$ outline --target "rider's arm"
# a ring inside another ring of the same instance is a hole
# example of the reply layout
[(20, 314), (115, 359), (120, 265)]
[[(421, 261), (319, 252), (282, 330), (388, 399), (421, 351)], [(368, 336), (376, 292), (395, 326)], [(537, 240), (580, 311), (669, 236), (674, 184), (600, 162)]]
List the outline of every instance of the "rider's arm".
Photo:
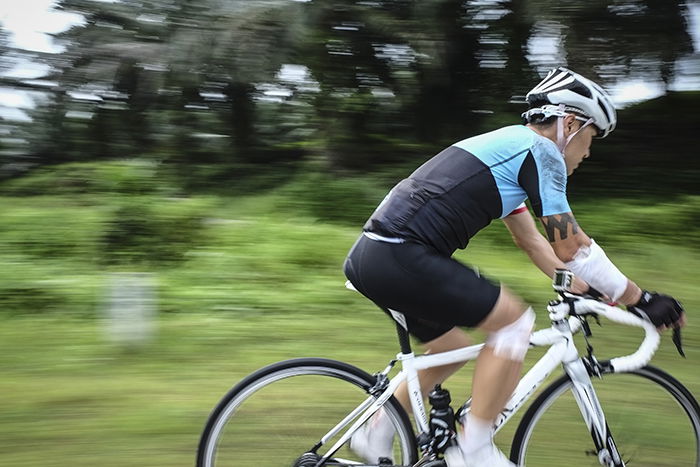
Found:
[(626, 278), (619, 270), (607, 257), (601, 248), (580, 228), (571, 212), (545, 216), (540, 218), (545, 230), (549, 242), (557, 257), (565, 263), (565, 267), (581, 277), (593, 287), (607, 295), (614, 300), (628, 305), (637, 303), (640, 299), (642, 291), (634, 282)]
[(532, 147), (525, 159), (518, 174), (518, 182), (526, 193), (536, 217), (541, 219), (548, 240), (557, 258), (565, 263), (565, 267), (584, 280), (592, 287), (614, 300), (627, 304), (637, 303), (641, 296), (641, 291), (637, 285), (627, 279), (607, 257), (601, 248), (579, 228), (569, 206), (566, 193), (567, 173), (565, 162), (558, 150), (551, 145), (541, 144), (539, 140)]
[[(518, 183), (526, 193), (536, 217), (540, 218), (555, 256), (571, 271), (598, 291), (619, 302), (631, 306), (633, 311), (647, 316), (656, 326), (683, 325), (685, 321), (685, 315), (681, 306), (673, 298), (662, 294), (642, 293), (641, 289), (620, 272), (618, 268), (610, 261), (603, 250), (579, 228), (569, 206), (566, 194), (567, 172), (564, 160), (557, 149), (538, 140), (531, 147), (518, 173)], [(545, 259), (538, 259), (547, 274), (552, 265), (551, 252), (543, 248), (533, 237), (522, 235), (524, 248), (535, 249), (535, 255)], [(529, 230), (533, 228), (522, 222), (524, 226)]]
[(633, 282), (625, 277), (607, 257), (601, 248), (579, 228), (571, 212), (541, 217), (549, 241), (558, 258), (564, 262), (566, 267), (576, 275), (581, 277), (593, 287), (617, 301), (627, 305), (629, 310), (649, 320), (662, 330), (666, 328), (683, 326), (686, 320), (683, 308), (678, 301), (667, 295), (643, 291)]
[[(662, 329), (672, 325), (684, 325), (686, 321), (682, 306), (671, 297), (662, 294), (642, 292), (636, 284), (623, 276), (606, 256), (600, 247), (577, 226), (571, 213), (552, 216), (543, 216), (541, 219), (550, 238), (551, 243), (541, 235), (528, 211), (516, 212), (502, 219), (510, 231), (516, 245), (528, 254), (532, 262), (551, 278), (556, 268), (563, 268), (571, 270), (575, 273), (575, 281), (571, 290), (576, 293), (584, 293), (588, 291), (589, 283), (598, 290), (610, 296), (615, 294), (607, 288), (611, 272), (626, 284), (624, 292), (617, 300), (622, 303), (632, 305), (629, 309), (638, 314), (642, 314)], [(594, 261), (595, 265), (585, 265), (586, 261)]]
[[(558, 257), (550, 244), (547, 240), (538, 230), (533, 218), (527, 209), (517, 212), (503, 218), (503, 222), (509, 230), (515, 244), (526, 253), (532, 262), (549, 277), (553, 277), (556, 269), (566, 269), (564, 262)], [(575, 275), (575, 281), (572, 288), (574, 293), (585, 293), (588, 289), (588, 284), (582, 279)]]

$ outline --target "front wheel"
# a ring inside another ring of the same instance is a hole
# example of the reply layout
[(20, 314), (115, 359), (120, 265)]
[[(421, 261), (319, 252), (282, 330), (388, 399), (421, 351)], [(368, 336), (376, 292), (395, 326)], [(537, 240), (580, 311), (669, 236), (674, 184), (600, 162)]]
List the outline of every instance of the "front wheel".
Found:
[[(700, 410), (694, 397), (681, 383), (666, 373), (654, 367), (648, 366), (632, 372), (608, 374), (601, 379), (594, 379), (593, 383), (612, 435), (626, 466), (641, 467), (700, 467)], [(521, 467), (538, 467), (561, 465), (581, 467), (602, 465), (594, 451), (593, 441), (571, 391), (572, 381), (566, 374), (546, 388), (528, 409), (516, 431), (511, 450), (511, 460)]]
[[(375, 383), (375, 378), (351, 365), (327, 359), (310, 358), (290, 360), (273, 364), (250, 375), (234, 387), (221, 401), (210, 416), (201, 438), (197, 456), (197, 467), (275, 467), (314, 466), (318, 455), (322, 456), (352, 423), (347, 425), (329, 440), (320, 441), (349, 414), (370, 397), (368, 391)], [(393, 397), (383, 406), (395, 429), (393, 463), (398, 466), (408, 466), (416, 463), (416, 442), (408, 417), (397, 401)], [(347, 446), (343, 446), (326, 466), (366, 465)]]

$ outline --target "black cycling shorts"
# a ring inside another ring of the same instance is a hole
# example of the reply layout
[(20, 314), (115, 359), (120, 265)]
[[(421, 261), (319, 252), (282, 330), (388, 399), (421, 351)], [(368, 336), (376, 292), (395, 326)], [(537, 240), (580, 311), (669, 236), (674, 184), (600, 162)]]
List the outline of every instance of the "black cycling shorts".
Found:
[(405, 315), (409, 333), (425, 343), (440, 336), (457, 326), (476, 327), (491, 312), (500, 294), (500, 287), (478, 274), (472, 269), (452, 258), (439, 253), (431, 247), (413, 242), (392, 243), (370, 239), (362, 235), (351, 249), (344, 265), (345, 275), (360, 292), (382, 308), (395, 310)]

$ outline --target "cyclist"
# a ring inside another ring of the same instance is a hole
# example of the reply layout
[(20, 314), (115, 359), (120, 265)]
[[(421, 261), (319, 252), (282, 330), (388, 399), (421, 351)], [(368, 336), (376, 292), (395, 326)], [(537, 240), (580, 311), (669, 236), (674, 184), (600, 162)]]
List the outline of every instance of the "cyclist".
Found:
[[(427, 352), (442, 352), (471, 344), (459, 326), (481, 329), (489, 335), (477, 360), (472, 385), (472, 407), (458, 436), (458, 447), (446, 453), (449, 466), (491, 467), (514, 466), (493, 443), (493, 422), (509, 398), (519, 377), (536, 316), (515, 294), (450, 257), (457, 249), (465, 248), (472, 237), (494, 219), (501, 218), (511, 233), (516, 245), (526, 252), (533, 263), (551, 278), (557, 268), (566, 268), (576, 274), (573, 292), (599, 294), (623, 304), (661, 328), (685, 325), (685, 314), (679, 303), (670, 296), (643, 291), (610, 261), (601, 247), (582, 230), (571, 211), (566, 196), (567, 178), (589, 154), (593, 136), (604, 138), (616, 127), (616, 113), (608, 94), (595, 83), (563, 67), (554, 69), (525, 96), (530, 108), (523, 114), (524, 124), (509, 126), (457, 142), (430, 159), (392, 189), (364, 225), (363, 232), (349, 253), (344, 265), (345, 275), (360, 292), (385, 309), (404, 314), (407, 330), (424, 345)], [(351, 448), (370, 462), (377, 462), (380, 457), (391, 458), (394, 429), (380, 410), (351, 440)], [(425, 370), (419, 375), (424, 395), (458, 369), (460, 364)], [(540, 234), (524, 202), (528, 199), (548, 238)], [(405, 386), (394, 394), (406, 409), (411, 407)]]

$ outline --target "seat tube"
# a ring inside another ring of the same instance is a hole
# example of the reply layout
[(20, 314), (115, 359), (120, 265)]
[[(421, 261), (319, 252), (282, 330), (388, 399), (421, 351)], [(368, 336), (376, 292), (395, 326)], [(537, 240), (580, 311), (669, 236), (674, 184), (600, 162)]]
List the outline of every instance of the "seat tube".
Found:
[(405, 316), (401, 313), (391, 309), (387, 309), (396, 322), (396, 328), (400, 346), (402, 352), (397, 355), (397, 359), (401, 361), (402, 367), (406, 374), (406, 380), (409, 397), (416, 422), (421, 432), (427, 433), (429, 429), (429, 424), (424, 405), (420, 383), (417, 370), (415, 366), (415, 356), (412, 351)]
[(420, 432), (426, 434), (429, 430), (429, 425), (424, 403), (421, 388), (420, 382), (415, 364), (415, 357), (413, 353), (406, 354), (402, 353), (397, 356), (401, 362), (403, 370), (406, 374), (406, 380), (409, 397), (415, 420)]

